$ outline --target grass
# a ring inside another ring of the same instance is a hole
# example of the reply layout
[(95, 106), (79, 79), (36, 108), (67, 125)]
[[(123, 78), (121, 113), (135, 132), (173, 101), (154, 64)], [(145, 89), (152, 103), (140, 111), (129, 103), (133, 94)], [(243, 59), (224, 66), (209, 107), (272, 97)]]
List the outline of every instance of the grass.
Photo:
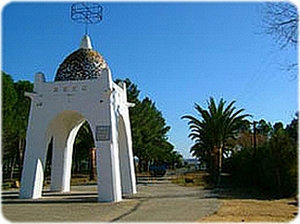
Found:
[(89, 180), (89, 175), (74, 175), (73, 177), (72, 175), (71, 181), (71, 185), (75, 186), (76, 184), (76, 186), (81, 185), (88, 185), (97, 184), (97, 180)]
[(213, 186), (209, 183), (208, 178), (209, 180), (209, 175), (207, 172), (201, 171), (195, 171), (191, 172), (187, 172), (182, 174), (177, 174), (171, 181), (172, 183), (177, 184), (181, 186), (191, 187), (198, 186), (206, 188), (210, 188)]

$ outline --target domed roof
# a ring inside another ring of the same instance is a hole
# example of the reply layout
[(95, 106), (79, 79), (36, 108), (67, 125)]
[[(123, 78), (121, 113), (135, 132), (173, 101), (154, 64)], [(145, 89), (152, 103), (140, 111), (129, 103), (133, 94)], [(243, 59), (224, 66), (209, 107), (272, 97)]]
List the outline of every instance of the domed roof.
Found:
[(58, 68), (55, 78), (55, 81), (83, 80), (90, 79), (94, 79), (100, 76), (103, 69), (108, 67), (103, 57), (96, 51), (92, 49), (91, 44), (89, 37), (85, 35), (82, 40), (80, 48), (69, 55)]

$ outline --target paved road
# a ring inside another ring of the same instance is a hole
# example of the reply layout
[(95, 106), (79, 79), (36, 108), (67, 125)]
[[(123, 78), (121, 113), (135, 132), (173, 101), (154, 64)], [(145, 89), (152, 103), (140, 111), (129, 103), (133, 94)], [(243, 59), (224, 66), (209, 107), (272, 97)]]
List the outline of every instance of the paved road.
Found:
[(142, 222), (161, 221), (195, 221), (202, 217), (207, 216), (217, 211), (219, 204), (215, 196), (209, 190), (205, 190), (197, 187), (183, 187), (172, 184), (165, 178), (159, 179), (139, 178), (138, 183), (138, 193), (131, 197), (126, 197), (122, 202), (116, 203), (97, 203), (97, 197), (96, 186), (72, 186), (70, 194), (52, 193), (45, 190), (43, 199), (33, 200), (19, 200), (17, 192), (2, 192), (2, 212), (5, 218), (11, 221), (28, 221), (37, 222), (48, 221), (52, 222), (59, 221), (88, 221), (121, 222), (138, 221)]

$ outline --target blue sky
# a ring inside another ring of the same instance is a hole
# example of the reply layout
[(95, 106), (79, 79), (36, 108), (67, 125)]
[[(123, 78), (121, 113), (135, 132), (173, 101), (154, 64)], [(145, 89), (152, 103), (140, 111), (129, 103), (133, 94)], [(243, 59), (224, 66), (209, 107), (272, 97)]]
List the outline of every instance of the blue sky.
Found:
[[(222, 96), (227, 101), (237, 100), (236, 107), (242, 107), (257, 120), (262, 118), (273, 123), (279, 121), (286, 124), (290, 122), (298, 108), (298, 79), (284, 69), (286, 65), (297, 60), (297, 51), (293, 48), (281, 50), (271, 37), (263, 34), (261, 26), (262, 12), (262, 3), (162, 3), (102, 3), (104, 9), (104, 19), (101, 23), (90, 27), (89, 32), (95, 49), (103, 55), (112, 70), (113, 78), (130, 78), (141, 89), (141, 97), (149, 96), (162, 112), (171, 128), (169, 139), (186, 158), (192, 142), (187, 137), (189, 132), (187, 122), (179, 118), (186, 114), (195, 114), (193, 107), (195, 103), (205, 106), (208, 98), (212, 96), (219, 100)], [(36, 72), (42, 71), (46, 76), (47, 81), (53, 81), (56, 70), (65, 57), (79, 47), (80, 40), (84, 33), (84, 26), (70, 21), (70, 3), (11, 3), (2, 10), (2, 70), (13, 76), (14, 80), (32, 80)]]

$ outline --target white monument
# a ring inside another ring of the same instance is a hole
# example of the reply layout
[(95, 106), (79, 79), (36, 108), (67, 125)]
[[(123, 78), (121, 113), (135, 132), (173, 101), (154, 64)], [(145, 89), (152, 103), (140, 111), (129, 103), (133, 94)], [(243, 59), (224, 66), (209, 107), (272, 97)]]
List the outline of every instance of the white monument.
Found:
[(124, 83), (120, 86), (113, 82), (110, 70), (104, 59), (97, 51), (93, 50), (89, 36), (85, 35), (81, 42), (80, 48), (69, 55), (58, 68), (54, 82), (46, 82), (43, 73), (36, 73), (33, 93), (25, 93), (31, 100), (31, 104), (26, 141), (26, 146), (21, 183), (20, 197), (36, 199), (42, 196), (44, 173), (48, 145), (53, 139), (53, 146), (50, 191), (69, 192), (70, 188), (71, 169), (73, 146), (76, 135), (82, 124), (87, 121), (92, 131), (96, 149), (96, 156), (98, 188), (98, 201), (115, 202), (122, 200), (122, 195), (136, 193), (136, 186), (129, 115), (129, 107), (135, 106), (127, 101), (126, 85)]

